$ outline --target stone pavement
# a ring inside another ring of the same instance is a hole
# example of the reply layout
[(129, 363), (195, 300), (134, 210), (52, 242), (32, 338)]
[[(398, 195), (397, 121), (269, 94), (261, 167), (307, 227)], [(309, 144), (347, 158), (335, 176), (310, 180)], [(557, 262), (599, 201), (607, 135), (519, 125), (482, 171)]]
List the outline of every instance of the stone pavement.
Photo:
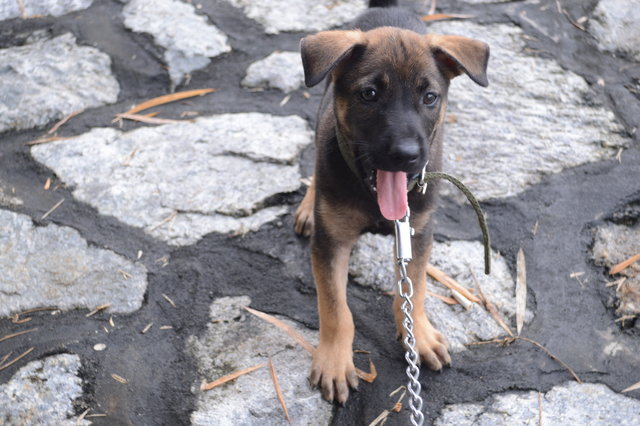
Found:
[[(344, 25), (365, 8), (365, 0), (152, 0), (0, 0), (0, 423), (5, 424), (286, 424), (267, 366), (206, 392), (199, 387), (231, 372), (272, 361), (293, 424), (368, 424), (395, 404), (401, 393), (389, 395), (405, 383), (403, 350), (395, 340), (388, 293), (393, 287), (391, 238), (365, 235), (355, 249), (350, 268), (349, 298), (356, 325), (355, 364), (366, 371), (371, 359), (379, 375), (373, 383), (363, 383), (343, 408), (329, 405), (306, 383), (311, 356), (285, 333), (244, 310), (248, 306), (273, 315), (316, 344), (318, 324), (307, 242), (292, 233), (292, 213), (304, 192), (304, 180), (312, 173), (314, 117), (323, 88), (304, 89), (298, 43), (304, 34)], [(439, 0), (437, 12), (473, 15), (471, 19), (431, 23), (431, 31), (471, 36), (490, 43), (489, 89), (482, 89), (461, 77), (452, 82), (445, 140), (446, 170), (464, 180), (483, 203), (492, 235), (493, 274), (482, 275), (482, 250), (474, 214), (458, 193), (443, 184), (445, 196), (438, 214), (432, 263), (468, 288), (480, 287), (511, 328), (515, 329), (516, 252), (522, 247), (526, 258), (528, 291), (522, 337), (541, 343), (545, 350), (522, 339), (506, 345), (473, 343), (505, 338), (506, 332), (480, 304), (469, 310), (443, 302), (451, 293), (432, 280), (426, 306), (434, 323), (449, 339), (454, 365), (440, 373), (421, 372), (427, 423), (440, 425), (487, 424), (637, 424), (640, 420), (640, 390), (621, 391), (640, 381), (640, 277), (638, 263), (612, 276), (610, 268), (640, 251), (640, 2), (636, 0)], [(216, 88), (213, 93), (145, 110), (157, 124), (114, 119), (115, 115), (158, 95), (201, 88)], [(402, 410), (388, 414), (386, 424), (407, 424), (406, 398)], [(425, 15), (430, 2), (406, 0), (400, 3)], [(583, 383), (546, 353), (545, 349), (567, 364)]]

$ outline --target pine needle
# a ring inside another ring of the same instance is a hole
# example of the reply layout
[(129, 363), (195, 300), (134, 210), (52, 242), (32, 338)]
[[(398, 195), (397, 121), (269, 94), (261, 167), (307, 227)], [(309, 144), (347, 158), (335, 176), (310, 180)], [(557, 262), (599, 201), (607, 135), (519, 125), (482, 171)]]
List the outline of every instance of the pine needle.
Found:
[(234, 372), (219, 378), (212, 382), (202, 384), (200, 389), (203, 391), (207, 391), (212, 389), (223, 384), (236, 379), (241, 376), (249, 373), (266, 366), (267, 364), (264, 363), (240, 370)]
[(282, 392), (279, 384), (274, 366), (270, 357), (269, 360), (269, 368), (273, 382), (277, 397), (280, 404), (284, 412), (286, 420), (290, 425), (292, 424)]
[(368, 373), (358, 368), (356, 368), (356, 373), (358, 377), (365, 381), (369, 383), (373, 383), (377, 377), (377, 370), (374, 364), (373, 363), (371, 359), (370, 362), (370, 372)]
[(258, 317), (274, 325), (282, 330), (291, 337), (306, 350), (312, 355), (314, 348), (303, 336), (290, 326), (278, 319), (273, 316), (260, 311), (258, 311), (249, 307), (244, 307), (245, 310)]
[(193, 120), (178, 120), (172, 119), (156, 118), (152, 116), (126, 113), (120, 113), (115, 115), (113, 122), (124, 119), (141, 122), (149, 124), (169, 124), (185, 122), (193, 122)]
[(637, 254), (629, 258), (624, 261), (617, 264), (612, 267), (609, 273), (612, 275), (618, 274), (618, 273), (632, 265), (634, 263), (640, 260), (640, 253)]
[(480, 299), (472, 294), (468, 289), (457, 283), (454, 279), (450, 277), (438, 268), (428, 263), (427, 268), (427, 274), (448, 288), (456, 291), (461, 294), (466, 298), (475, 303), (479, 303)]
[(135, 114), (141, 111), (157, 106), (172, 102), (197, 96), (201, 96), (210, 93), (214, 92), (218, 89), (211, 88), (192, 90), (174, 93), (157, 97), (144, 102), (133, 107), (124, 114)]
[(35, 349), (33, 348), (35, 347), (31, 347), (20, 355), (5, 364), (0, 365), (0, 371), (1, 371), (9, 367), (23, 358)]
[(517, 253), (516, 272), (516, 330), (519, 336), (523, 327), (526, 308), (527, 291), (526, 270), (526, 265), (525, 256), (521, 247)]
[(421, 17), (421, 20), (426, 22), (446, 20), (461, 19), (469, 19), (474, 17), (473, 15), (459, 14), (431, 14), (429, 15), (425, 15)]
[(623, 393), (635, 390), (640, 389), (640, 382), (639, 382), (635, 384), (626, 388), (627, 389), (622, 390)]
[(1, 338), (0, 337), (0, 342), (11, 339), (12, 338), (17, 337), (21, 335), (33, 332), (39, 329), (35, 328), (32, 328), (32, 329), (22, 331), (11, 334), (6, 335)]

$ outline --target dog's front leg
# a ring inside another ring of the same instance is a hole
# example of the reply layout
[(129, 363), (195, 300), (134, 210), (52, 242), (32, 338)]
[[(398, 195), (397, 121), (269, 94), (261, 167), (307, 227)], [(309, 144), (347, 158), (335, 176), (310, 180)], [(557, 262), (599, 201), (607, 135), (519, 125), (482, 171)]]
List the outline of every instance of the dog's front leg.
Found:
[[(412, 315), (414, 326), (413, 332), (416, 340), (416, 349), (420, 360), (433, 370), (439, 370), (445, 365), (450, 364), (451, 360), (445, 339), (441, 333), (433, 327), (426, 314), (424, 304), (426, 293), (426, 271), (432, 245), (432, 238), (430, 230), (424, 228), (421, 232), (417, 232), (412, 241), (413, 260), (407, 265), (407, 272), (413, 284), (414, 293), (411, 299), (414, 307)], [(398, 333), (401, 337), (403, 342), (407, 332), (402, 324), (405, 317), (401, 308), (403, 300), (396, 291), (393, 307)], [(395, 274), (399, 277), (398, 267)]]
[[(358, 380), (353, 362), (352, 345), (354, 334), (354, 323), (347, 302), (346, 291), (350, 251), (358, 236), (357, 232), (344, 226), (345, 222), (329, 209), (323, 209), (321, 205), (316, 213), (315, 227), (311, 240), (312, 264), (313, 274), (316, 286), (320, 326), (320, 342), (314, 352), (310, 378), (312, 386), (321, 386), (323, 397), (328, 400), (343, 403), (347, 400), (350, 388), (357, 388)], [(325, 214), (317, 214), (319, 210)]]

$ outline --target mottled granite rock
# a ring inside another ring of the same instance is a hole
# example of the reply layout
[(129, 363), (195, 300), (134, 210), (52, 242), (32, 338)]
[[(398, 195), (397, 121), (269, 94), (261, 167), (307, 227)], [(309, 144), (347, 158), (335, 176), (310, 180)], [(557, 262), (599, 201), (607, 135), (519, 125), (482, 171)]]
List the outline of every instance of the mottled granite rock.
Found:
[(111, 60), (107, 55), (92, 47), (76, 45), (75, 37), (68, 33), (51, 39), (40, 39), (30, 44), (0, 50), (0, 132), (12, 129), (19, 130), (41, 126), (75, 112), (116, 102), (119, 91), (119, 84), (111, 72)]
[[(490, 276), (484, 275), (483, 246), (480, 242), (454, 241), (452, 242), (434, 242), (430, 262), (467, 288), (475, 289), (475, 282), (468, 267), (471, 267), (485, 294), (496, 307), (508, 325), (515, 314), (515, 283), (503, 258), (498, 254), (492, 252), (492, 272)], [(489, 313), (480, 304), (467, 311), (460, 305), (448, 305), (433, 296), (428, 296), (425, 302), (426, 311), (433, 324), (446, 336), (452, 352), (465, 351), (465, 344), (497, 338), (506, 334)], [(366, 234), (360, 238), (353, 251), (350, 267), (350, 275), (358, 284), (375, 288), (381, 291), (393, 291), (396, 285), (393, 269), (393, 260), (394, 246), (392, 238), (378, 235)], [(450, 292), (440, 284), (428, 278), (428, 290), (438, 294), (450, 297)], [(526, 312), (525, 321), (530, 322), (533, 317), (532, 312)]]
[(209, 232), (242, 232), (256, 229), (289, 210), (281, 205), (265, 205), (266, 201), (273, 195), (295, 191), (300, 185), (299, 167), (295, 163), (301, 150), (313, 141), (313, 134), (306, 121), (296, 116), (280, 117), (258, 113), (239, 113), (199, 118), (195, 121), (142, 128), (125, 133), (109, 128), (98, 128), (73, 139), (73, 143), (56, 142), (32, 147), (32, 154), (39, 161), (54, 170), (65, 183), (75, 187), (74, 196), (96, 207), (100, 213), (114, 216), (130, 225), (143, 228), (150, 234), (176, 245), (191, 244)]
[[(234, 371), (265, 363), (272, 360), (288, 411), (295, 424), (328, 425), (332, 411), (332, 405), (322, 400), (320, 392), (311, 389), (307, 379), (312, 356), (299, 346), (283, 331), (245, 311), (243, 307), (250, 305), (251, 301), (248, 296), (220, 298), (214, 301), (210, 309), (211, 322), (202, 337), (190, 337), (188, 344), (189, 350), (197, 361), (199, 380), (211, 381)], [(201, 391), (197, 382), (192, 388), (197, 397), (196, 408), (190, 417), (193, 425), (208, 425), (213, 424), (225, 425), (286, 424), (283, 412), (278, 401), (268, 365), (228, 383), (208, 391)], [(315, 334), (284, 318), (286, 322), (313, 344), (317, 344)]]
[(209, 22), (206, 16), (197, 14), (194, 5), (178, 0), (132, 0), (123, 8), (124, 23), (126, 27), (136, 32), (144, 32), (152, 35), (156, 44), (166, 49), (164, 55), (172, 82), (177, 85), (182, 82), (186, 74), (205, 67), (210, 63), (210, 59), (231, 50), (227, 40), (227, 36), (215, 26)]
[(253, 63), (248, 67), (246, 75), (242, 81), (242, 85), (249, 88), (275, 88), (287, 93), (297, 89), (304, 84), (304, 74), (301, 57), (299, 52), (274, 52), (267, 57)]
[(640, 401), (615, 393), (605, 385), (599, 384), (568, 382), (561, 385), (557, 385), (543, 395), (539, 403), (538, 392), (512, 392), (495, 394), (483, 401), (473, 403), (448, 405), (441, 413), (434, 423), (437, 426), (454, 425), (458, 426), (487, 425), (505, 426), (538, 424), (540, 408), (542, 412), (542, 424), (559, 425), (582, 425), (586, 426), (607, 425), (634, 425), (640, 417)]
[(74, 414), (73, 401), (82, 395), (82, 381), (78, 376), (81, 365), (79, 356), (68, 354), (60, 354), (33, 361), (18, 370), (7, 383), (0, 385), (0, 423), (7, 426), (30, 425), (58, 425), (71, 426), (92, 424), (87, 420), (80, 420)]
[(314, 1), (304, 0), (276, 0), (264, 1), (242, 0), (226, 0), (232, 5), (242, 9), (247, 16), (263, 25), (266, 33), (271, 34), (290, 31), (311, 32), (323, 30), (350, 22), (367, 8), (365, 0), (318, 0)]
[[(71, 12), (85, 9), (91, 6), (94, 0), (21, 0), (24, 7), (24, 14), (26, 17), (39, 16), (60, 16)], [(0, 21), (15, 18), (21, 16), (19, 4), (19, 0), (0, 0)]]
[(0, 209), (0, 274), (0, 318), (31, 308), (54, 306), (64, 310), (78, 308), (92, 309), (103, 304), (110, 304), (109, 311), (127, 313), (139, 309), (142, 303), (147, 283), (146, 267), (132, 262), (110, 251), (91, 246), (72, 228), (52, 224), (36, 227), (28, 216)]
[[(567, 168), (614, 157), (620, 147), (629, 146), (631, 142), (612, 112), (604, 107), (582, 77), (563, 69), (553, 60), (531, 56), (526, 53), (524, 33), (517, 27), (502, 24), (480, 25), (469, 22), (432, 23), (428, 29), (432, 32), (467, 36), (487, 42), (491, 49), (488, 73), (490, 83), (488, 88), (481, 88), (464, 75), (453, 79), (449, 93), (448, 121), (445, 125), (444, 145), (445, 170), (460, 178), (480, 200), (512, 196), (539, 182), (546, 175), (558, 173)], [(443, 183), (443, 193), (462, 201), (465, 197), (452, 185)]]
[(600, 0), (592, 15), (588, 25), (589, 30), (596, 38), (600, 49), (608, 52), (621, 53), (630, 57), (635, 61), (640, 62), (640, 11), (640, 0)]

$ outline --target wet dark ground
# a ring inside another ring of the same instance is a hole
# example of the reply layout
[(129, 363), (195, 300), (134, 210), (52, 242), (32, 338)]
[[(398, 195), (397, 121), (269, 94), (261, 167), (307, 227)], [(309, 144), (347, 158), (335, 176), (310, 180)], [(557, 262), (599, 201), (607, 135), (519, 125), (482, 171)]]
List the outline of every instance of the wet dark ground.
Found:
[[(132, 314), (112, 316), (116, 326), (109, 334), (95, 332), (110, 319), (107, 313), (86, 318), (87, 311), (72, 311), (53, 316), (46, 312), (34, 314), (30, 326), (40, 329), (27, 339), (6, 341), (4, 347), (19, 353), (34, 345), (33, 359), (59, 353), (79, 353), (83, 363), (84, 396), (76, 411), (108, 412), (108, 418), (93, 418), (94, 424), (187, 424), (196, 399), (189, 389), (197, 381), (195, 361), (185, 352), (186, 337), (202, 334), (207, 326), (209, 304), (220, 296), (250, 295), (255, 309), (285, 316), (314, 329), (318, 328), (315, 293), (308, 263), (308, 243), (293, 234), (291, 215), (242, 238), (210, 234), (193, 246), (178, 248), (167, 245), (111, 217), (101, 216), (91, 207), (73, 199), (70, 187), (44, 192), (41, 185), (52, 173), (32, 160), (24, 142), (41, 136), (42, 130), (4, 133), (0, 143), (0, 180), (16, 190), (25, 205), (12, 209), (30, 216), (36, 221), (63, 195), (66, 201), (48, 221), (76, 228), (90, 244), (108, 248), (132, 260), (143, 249), (150, 280), (142, 309)], [(603, 285), (609, 277), (589, 259), (593, 228), (627, 208), (629, 221), (640, 221), (640, 138), (635, 131), (640, 125), (640, 100), (630, 89), (640, 85), (640, 65), (596, 51), (592, 37), (572, 25), (551, 0), (544, 12), (539, 5), (517, 2), (475, 6), (456, 1), (439, 1), (440, 12), (473, 14), (480, 23), (515, 23), (532, 37), (529, 46), (534, 54), (556, 59), (562, 67), (583, 76), (635, 139), (632, 147), (623, 153), (623, 161), (608, 160), (571, 169), (545, 179), (519, 196), (482, 203), (488, 217), (494, 250), (503, 253), (515, 276), (515, 254), (521, 246), (526, 254), (529, 292), (528, 306), (536, 315), (522, 334), (539, 342), (572, 367), (584, 381), (604, 383), (617, 392), (629, 385), (640, 361), (640, 322), (620, 328), (606, 302), (610, 295)], [(62, 136), (84, 133), (94, 127), (111, 125), (113, 115), (140, 101), (166, 93), (170, 84), (160, 53), (149, 38), (123, 29), (120, 2), (96, 0), (90, 9), (58, 18), (4, 21), (0, 28), (0, 49), (15, 44), (35, 30), (46, 30), (55, 35), (70, 31), (84, 44), (92, 45), (109, 54), (121, 88), (118, 104), (87, 111), (69, 122), (59, 131)], [(297, 114), (313, 123), (321, 88), (313, 88), (307, 101), (298, 90), (284, 107), (277, 106), (283, 95), (277, 91), (251, 93), (239, 87), (247, 65), (275, 50), (296, 50), (301, 34), (264, 35), (257, 25), (220, 0), (204, 4), (203, 12), (228, 36), (233, 52), (214, 59), (207, 69), (193, 73), (190, 84), (175, 90), (205, 87), (219, 88), (213, 95), (164, 106), (165, 116), (178, 118), (182, 111), (195, 110), (206, 116), (211, 113), (258, 111), (284, 115)], [(516, 342), (509, 346), (483, 345), (453, 356), (453, 367), (440, 372), (421, 371), (427, 423), (433, 421), (445, 404), (478, 401), (496, 392), (510, 390), (547, 390), (572, 378), (562, 366), (526, 342)], [(357, 332), (354, 347), (370, 350), (379, 374), (375, 383), (362, 385), (344, 407), (335, 407), (334, 424), (366, 424), (391, 405), (388, 392), (405, 383), (403, 351), (395, 340), (390, 297), (351, 284), (348, 294)], [(480, 239), (472, 209), (444, 200), (437, 216), (436, 239)], [(574, 0), (561, 2), (572, 17), (588, 15), (598, 2)], [(303, 176), (312, 173), (313, 149), (309, 149), (302, 157)], [(611, 340), (626, 348), (611, 357), (602, 350)], [(144, 335), (139, 332), (149, 323), (174, 326), (172, 331), (155, 329)], [(10, 319), (1, 319), (0, 336), (16, 331)], [(281, 195), (294, 209), (303, 193)], [(108, 357), (92, 351), (95, 343), (107, 343)], [(110, 378), (114, 371), (130, 380), (125, 387)], [(0, 371), (0, 384), (10, 380), (15, 368)], [(403, 424), (409, 419), (405, 416), (392, 417), (387, 424)], [(356, 363), (366, 370), (367, 358), (356, 358)], [(581, 284), (569, 274), (582, 271)], [(178, 307), (168, 304), (161, 294), (169, 295)], [(599, 77), (606, 81), (604, 88), (596, 83)], [(158, 258), (169, 258), (165, 267)], [(137, 125), (125, 123), (125, 130)]]

